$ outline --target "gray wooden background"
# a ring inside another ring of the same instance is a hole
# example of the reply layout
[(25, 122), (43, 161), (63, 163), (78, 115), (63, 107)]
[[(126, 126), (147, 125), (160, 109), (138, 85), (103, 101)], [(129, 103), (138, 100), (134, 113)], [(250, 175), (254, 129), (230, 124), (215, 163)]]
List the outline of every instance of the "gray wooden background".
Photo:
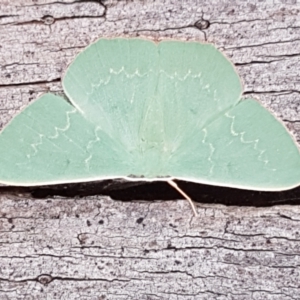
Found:
[[(57, 196), (34, 200), (27, 191), (0, 188), (0, 299), (172, 299), (176, 300), (199, 299), (275, 299), (281, 300), (300, 299), (300, 198), (298, 204), (267, 207), (231, 206), (197, 203), (199, 217), (195, 219), (187, 202), (183, 200), (163, 201), (143, 201), (142, 197), (129, 202), (115, 201), (106, 196), (64, 197)], [(62, 89), (60, 78), (77, 53), (96, 39), (106, 36), (143, 36), (155, 39), (171, 38), (192, 39), (214, 43), (234, 62), (244, 83), (245, 96), (252, 95), (282, 119), (300, 144), (300, 3), (295, 0), (237, 0), (233, 1), (195, 0), (96, 1), (52, 0), (0, 0), (0, 129), (23, 107), (46, 91), (60, 93)], [(276, 198), (276, 194), (270, 193), (269, 199)], [(298, 197), (292, 199), (297, 204)]]

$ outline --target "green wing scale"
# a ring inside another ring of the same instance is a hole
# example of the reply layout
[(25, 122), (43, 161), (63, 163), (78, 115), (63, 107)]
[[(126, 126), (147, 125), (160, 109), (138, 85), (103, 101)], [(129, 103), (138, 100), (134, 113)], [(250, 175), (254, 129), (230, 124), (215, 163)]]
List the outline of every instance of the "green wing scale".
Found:
[(195, 42), (167, 41), (155, 43), (144, 39), (101, 39), (79, 54), (67, 70), (62, 82), (67, 99), (47, 93), (33, 102), (14, 118), (0, 133), (0, 183), (22, 186), (78, 182), (118, 178), (126, 178), (130, 180), (168, 180), (173, 178), (202, 183), (256, 190), (276, 191), (291, 188), (300, 185), (300, 160), (299, 149), (284, 125), (254, 99), (241, 100), (242, 86), (234, 67), (223, 54), (212, 45)]

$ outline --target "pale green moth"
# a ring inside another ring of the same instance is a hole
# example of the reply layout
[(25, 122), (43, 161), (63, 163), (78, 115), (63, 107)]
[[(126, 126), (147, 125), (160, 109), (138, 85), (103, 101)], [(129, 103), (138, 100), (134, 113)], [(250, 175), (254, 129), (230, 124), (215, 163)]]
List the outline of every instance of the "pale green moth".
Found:
[(46, 94), (33, 102), (14, 118), (0, 134), (0, 182), (8, 185), (31, 186), (121, 178), (150, 181), (160, 180), (170, 182), (174, 179), (253, 190), (274, 191), (289, 189), (300, 184), (300, 160), (299, 149), (285, 127), (254, 99), (241, 99), (242, 87), (238, 74), (225, 56), (212, 45), (198, 42), (164, 41), (157, 43), (142, 39), (129, 39), (117, 38), (99, 40), (80, 53), (69, 67), (62, 81), (64, 91), (69, 101), (52, 94)]

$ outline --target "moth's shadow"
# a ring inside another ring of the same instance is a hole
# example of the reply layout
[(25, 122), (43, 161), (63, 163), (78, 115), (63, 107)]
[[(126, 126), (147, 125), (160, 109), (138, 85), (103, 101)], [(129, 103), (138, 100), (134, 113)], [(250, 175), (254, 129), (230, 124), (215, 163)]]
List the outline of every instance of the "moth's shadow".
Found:
[[(28, 188), (18, 187), (0, 187), (0, 194), (17, 194), (22, 193), (28, 194), (34, 198), (47, 198), (55, 196), (72, 197), (83, 197), (95, 195), (106, 195), (116, 200), (126, 201), (139, 200), (146, 200), (150, 201), (157, 200), (170, 200), (183, 198), (178, 192), (165, 182), (155, 182), (151, 183), (143, 182), (128, 182), (121, 180), (106, 180), (106, 181), (75, 184), (69, 184), (50, 186), (32, 187)], [(256, 206), (289, 205), (300, 205), (300, 187), (291, 190), (280, 192), (260, 192), (198, 184), (181, 181), (176, 181), (180, 188), (192, 198), (194, 202), (244, 206)]]

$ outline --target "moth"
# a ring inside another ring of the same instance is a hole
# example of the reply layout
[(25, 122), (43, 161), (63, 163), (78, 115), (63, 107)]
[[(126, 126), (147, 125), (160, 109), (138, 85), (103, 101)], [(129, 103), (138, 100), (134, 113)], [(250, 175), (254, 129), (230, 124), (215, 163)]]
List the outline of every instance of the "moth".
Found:
[(49, 185), (120, 178), (143, 181), (165, 181), (177, 188), (172, 179), (252, 190), (277, 191), (293, 188), (300, 184), (300, 159), (299, 150), (293, 138), (283, 124), (256, 100), (242, 98), (242, 83), (233, 65), (214, 45), (197, 42), (165, 41), (157, 43), (144, 39), (111, 38), (97, 40), (77, 56), (64, 75), (62, 82), (65, 98), (48, 93), (35, 100), (9, 122), (0, 135), (0, 183), (21, 186)]

